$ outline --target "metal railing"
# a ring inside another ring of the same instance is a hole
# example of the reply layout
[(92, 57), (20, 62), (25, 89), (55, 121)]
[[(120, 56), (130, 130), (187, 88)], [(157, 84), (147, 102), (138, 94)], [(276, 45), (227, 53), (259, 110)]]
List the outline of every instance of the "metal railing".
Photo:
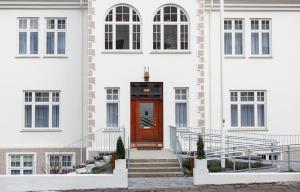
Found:
[[(125, 129), (123, 126), (122, 128), (114, 129), (103, 128), (99, 129), (61, 148), (49, 149), (48, 156), (44, 159), (36, 158), (36, 161), (33, 163), (37, 174), (53, 174), (51, 173), (60, 174), (73, 172), (74, 168), (78, 167), (86, 162), (94, 160), (94, 157), (98, 157), (100, 153), (110, 153), (116, 151), (117, 140), (120, 136), (125, 144)], [(58, 158), (64, 158), (61, 156), (67, 156), (72, 155), (71, 159), (72, 163), (71, 164), (64, 160), (65, 162)], [(57, 161), (53, 157), (50, 161), (50, 156), (57, 156)]]
[[(170, 132), (171, 148), (175, 150), (179, 161), (181, 162), (183, 158), (182, 155), (190, 156), (194, 156), (198, 146), (196, 144), (199, 136), (202, 136), (205, 143), (205, 149), (208, 160), (219, 160), (222, 158), (234, 160), (237, 159), (247, 159), (249, 163), (249, 169), (251, 169), (251, 163), (253, 159), (262, 158), (269, 155), (273, 165), (275, 161), (285, 161), (289, 163), (288, 168), (289, 171), (291, 162), (296, 161), (296, 162), (300, 161), (300, 135), (273, 135), (243, 132), (235, 132), (225, 131), (225, 148), (221, 148), (221, 131), (219, 130), (196, 128), (180, 129), (170, 126), (171, 130)], [(276, 155), (277, 159), (274, 159)]]

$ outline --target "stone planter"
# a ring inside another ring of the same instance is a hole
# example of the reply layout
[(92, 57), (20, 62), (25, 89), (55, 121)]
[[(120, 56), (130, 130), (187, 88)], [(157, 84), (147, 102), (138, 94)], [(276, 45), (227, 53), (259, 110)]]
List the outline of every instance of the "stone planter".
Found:
[(208, 174), (207, 163), (207, 159), (197, 159), (195, 158), (194, 162), (195, 168), (193, 170), (193, 184), (196, 185), (202, 184), (201, 183), (201, 175), (203, 179), (203, 175), (207, 175)]
[(115, 169), (126, 169), (126, 159), (116, 159), (115, 162)]
[(195, 157), (194, 162), (194, 167), (195, 169), (208, 172), (207, 165), (207, 159), (196, 159)]

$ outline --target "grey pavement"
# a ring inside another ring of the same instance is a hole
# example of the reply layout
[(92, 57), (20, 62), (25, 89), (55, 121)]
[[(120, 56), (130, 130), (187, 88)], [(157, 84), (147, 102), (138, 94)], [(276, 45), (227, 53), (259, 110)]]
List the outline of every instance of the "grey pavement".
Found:
[[(212, 185), (194, 186), (190, 183), (192, 178), (185, 178), (181, 184), (177, 182), (180, 182), (175, 178), (134, 178), (130, 179), (130, 184), (129, 189), (110, 189), (88, 190), (78, 190), (75, 192), (300, 192), (300, 182), (295, 182), (273, 183), (249, 184), (220, 185)], [(171, 186), (172, 185), (164, 184), (167, 182), (175, 182), (175, 184)], [(137, 188), (140, 184), (144, 184), (142, 188)], [(141, 181), (139, 179), (143, 180), (143, 182), (139, 184), (135, 183)]]

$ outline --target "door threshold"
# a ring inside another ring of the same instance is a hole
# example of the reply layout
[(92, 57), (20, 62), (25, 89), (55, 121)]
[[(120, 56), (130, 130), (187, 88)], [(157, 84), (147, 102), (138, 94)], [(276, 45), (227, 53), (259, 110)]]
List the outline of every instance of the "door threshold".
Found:
[(163, 144), (160, 142), (136, 142), (131, 144), (131, 148), (135, 148), (139, 150), (161, 150), (163, 148)]

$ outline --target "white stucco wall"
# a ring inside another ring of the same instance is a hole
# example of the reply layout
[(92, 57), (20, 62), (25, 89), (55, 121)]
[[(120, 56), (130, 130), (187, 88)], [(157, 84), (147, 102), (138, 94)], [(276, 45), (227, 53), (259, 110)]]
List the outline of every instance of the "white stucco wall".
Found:
[[(81, 13), (79, 9), (46, 9), (0, 9), (0, 21), (1, 25), (0, 46), (1, 57), (0, 68), (0, 89), (1, 87), (0, 112), (1, 117), (0, 126), (2, 132), (0, 136), (0, 147), (62, 147), (80, 138), (82, 127), (82, 80), (81, 76), (82, 72), (82, 53), (86, 54), (81, 40), (83, 27), (87, 30), (86, 23), (82, 27), (81, 20)], [(60, 121), (61, 132), (20, 132), (24, 126), (24, 95), (23, 90), (61, 90)], [(17, 45), (17, 17), (39, 17), (40, 24), (39, 29), (39, 58), (16, 58), (18, 48)], [(67, 58), (44, 58), (45, 48), (45, 17), (67, 17), (66, 52)]]
[[(144, 73), (144, 67), (149, 67), (150, 71), (150, 82), (163, 82), (164, 87), (164, 102), (163, 106), (164, 110), (164, 147), (169, 148), (169, 125), (175, 125), (174, 87), (189, 87), (189, 126), (195, 127), (197, 124), (197, 108), (196, 104), (197, 98), (197, 92), (196, 88), (197, 84), (197, 56), (196, 29), (197, 17), (196, 13), (197, 1), (175, 0), (160, 0), (148, 2), (137, 0), (128, 0), (124, 1), (116, 0), (104, 0), (96, 2), (96, 86), (96, 128), (104, 128), (106, 125), (106, 118), (105, 87), (120, 87), (120, 126), (125, 126), (127, 131), (126, 135), (130, 135), (130, 82), (139, 82), (144, 81), (143, 77)], [(180, 6), (188, 13), (190, 20), (190, 37), (191, 53), (183, 54), (151, 54), (152, 48), (152, 23), (156, 10), (167, 3), (172, 3)], [(141, 40), (142, 44), (142, 54), (112, 54), (102, 53), (104, 50), (104, 21), (107, 11), (113, 6), (120, 3), (125, 3), (134, 7), (141, 14), (142, 26), (141, 25), (142, 36)]]
[[(225, 127), (230, 129), (230, 95), (229, 90), (267, 90), (267, 102), (266, 125), (269, 133), (278, 134), (300, 134), (299, 124), (300, 96), (300, 91), (298, 83), (300, 82), (299, 70), (300, 70), (298, 53), (300, 42), (299, 34), (300, 32), (300, 26), (293, 23), (300, 17), (300, 11), (285, 11), (225, 11), (225, 18), (241, 18), (245, 20), (245, 57), (241, 58), (226, 58), (224, 64), (224, 107)], [(220, 59), (219, 55), (219, 42), (220, 38), (219, 31), (219, 12), (213, 12), (211, 16), (211, 29), (209, 32), (209, 14), (207, 10), (205, 17), (206, 24), (205, 31), (206, 35), (211, 35), (211, 72), (211, 98), (211, 108), (209, 108), (209, 102), (207, 102), (207, 118), (210, 113), (211, 126), (207, 120), (207, 127), (214, 129), (220, 129), (220, 88), (219, 63)], [(272, 21), (271, 33), (272, 37), (271, 41), (272, 57), (268, 58), (250, 58), (251, 49), (250, 18), (270, 18)], [(209, 54), (208, 50), (209, 38), (205, 38), (207, 48), (205, 52), (207, 73), (209, 68), (209, 64), (208, 60)], [(206, 86), (207, 99), (208, 97), (209, 83)], [(206, 82), (210, 79), (206, 77)]]

